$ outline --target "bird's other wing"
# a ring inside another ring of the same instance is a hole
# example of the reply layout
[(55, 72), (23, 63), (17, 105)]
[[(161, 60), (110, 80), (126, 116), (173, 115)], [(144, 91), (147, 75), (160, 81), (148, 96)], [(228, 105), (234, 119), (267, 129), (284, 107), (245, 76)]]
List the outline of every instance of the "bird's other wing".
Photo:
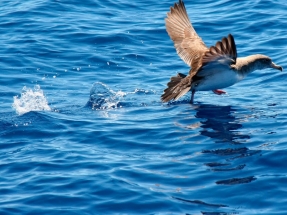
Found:
[(222, 38), (222, 40), (217, 42), (215, 46), (211, 46), (207, 52), (203, 55), (201, 62), (201, 67), (198, 71), (196, 75), (197, 76), (205, 76), (212, 72), (216, 72), (216, 68), (220, 68), (218, 67), (224, 68), (224, 67), (229, 69), (232, 64), (236, 64), (237, 54), (236, 46), (234, 40), (233, 36), (230, 34), (226, 37)]
[(170, 37), (174, 42), (174, 45), (178, 54), (183, 61), (191, 67), (195, 59), (200, 59), (208, 49), (202, 40), (197, 34), (192, 25), (187, 14), (185, 6), (182, 0), (179, 0), (179, 2), (174, 4), (174, 7), (170, 7), (170, 12), (167, 13), (167, 18), (165, 19), (167, 32)]
[(235, 42), (233, 37), (230, 33), (227, 38), (225, 37), (222, 38), (222, 40), (217, 42), (215, 46), (211, 46), (207, 52), (206, 52), (202, 58), (202, 63), (203, 65), (208, 63), (224, 59), (226, 59), (226, 63), (230, 63), (230, 64), (234, 63), (235, 64), (236, 63), (237, 53)]

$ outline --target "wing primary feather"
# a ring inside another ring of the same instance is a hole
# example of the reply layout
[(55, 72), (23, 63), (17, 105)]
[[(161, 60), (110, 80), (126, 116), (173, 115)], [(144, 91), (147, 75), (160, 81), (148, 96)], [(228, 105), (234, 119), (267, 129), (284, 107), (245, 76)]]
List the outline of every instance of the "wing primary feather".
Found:
[(174, 6), (170, 8), (170, 10), (167, 14), (167, 16), (165, 20), (166, 24), (166, 29), (171, 39), (173, 40), (177, 53), (184, 62), (191, 67), (193, 60), (199, 56), (203, 56), (208, 49), (202, 40), (197, 34), (192, 25), (189, 18), (183, 1), (179, 0), (179, 2), (174, 4)]
[(220, 62), (224, 62), (228, 64), (232, 64), (236, 63), (237, 54), (236, 47), (233, 36), (230, 33), (226, 39), (226, 37), (222, 38), (222, 40), (217, 42), (215, 45), (216, 46), (211, 46), (207, 52), (204, 55), (202, 59), (202, 64), (206, 65), (207, 63), (216, 61), (220, 59), (224, 59), (226, 60)]

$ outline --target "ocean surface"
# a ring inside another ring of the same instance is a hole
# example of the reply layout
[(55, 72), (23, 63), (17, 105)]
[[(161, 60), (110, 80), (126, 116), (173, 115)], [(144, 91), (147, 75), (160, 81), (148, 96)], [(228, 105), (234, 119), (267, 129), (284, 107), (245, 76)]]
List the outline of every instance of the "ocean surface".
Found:
[[(107, 214), (193, 214), (198, 215), (287, 214), (287, 73), (269, 69), (254, 72), (237, 84), (225, 89), (228, 94), (219, 96), (209, 92), (197, 92), (194, 105), (189, 104), (190, 93), (176, 102), (162, 103), (160, 97), (170, 77), (179, 72), (187, 74), (189, 68), (177, 55), (172, 42), (166, 32), (164, 20), (169, 9), (175, 2), (170, 0), (154, 1), (100, 0), (36, 0), (14, 1), (2, 0), (0, 4), (0, 68), (0, 214), (74, 215)], [(194, 27), (207, 46), (213, 45), (231, 32), (234, 36), (239, 57), (259, 53), (270, 56), (275, 63), (287, 69), (287, 0), (218, 0), (186, 0), (185, 5)]]

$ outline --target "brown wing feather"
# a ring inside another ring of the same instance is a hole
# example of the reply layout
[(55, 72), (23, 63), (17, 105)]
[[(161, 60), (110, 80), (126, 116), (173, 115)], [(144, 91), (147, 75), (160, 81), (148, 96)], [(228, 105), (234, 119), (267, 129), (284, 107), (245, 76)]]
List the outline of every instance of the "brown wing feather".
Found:
[(167, 13), (167, 18), (165, 19), (166, 23), (166, 29), (170, 37), (174, 41), (174, 45), (178, 54), (184, 62), (190, 66), (192, 66), (194, 59), (201, 58), (208, 49), (202, 40), (197, 34), (192, 25), (188, 17), (185, 6), (182, 0), (179, 0), (179, 3), (175, 3), (174, 6), (170, 8), (170, 12)]
[(218, 41), (215, 46), (211, 46), (208, 52), (206, 52), (202, 59), (202, 64), (207, 64), (207, 63), (216, 61), (216, 60), (225, 58), (226, 60), (225, 62), (230, 64), (234, 64), (236, 63), (237, 53), (235, 42), (233, 37), (230, 33), (226, 39), (226, 37), (222, 38), (222, 41)]

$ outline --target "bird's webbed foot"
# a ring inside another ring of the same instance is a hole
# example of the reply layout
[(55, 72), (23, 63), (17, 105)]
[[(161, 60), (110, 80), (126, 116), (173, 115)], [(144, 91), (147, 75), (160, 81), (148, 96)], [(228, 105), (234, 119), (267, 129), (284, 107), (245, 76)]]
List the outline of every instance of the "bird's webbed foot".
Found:
[(212, 92), (218, 95), (226, 94), (226, 92), (222, 90), (218, 89), (216, 89), (211, 91), (214, 91)]

